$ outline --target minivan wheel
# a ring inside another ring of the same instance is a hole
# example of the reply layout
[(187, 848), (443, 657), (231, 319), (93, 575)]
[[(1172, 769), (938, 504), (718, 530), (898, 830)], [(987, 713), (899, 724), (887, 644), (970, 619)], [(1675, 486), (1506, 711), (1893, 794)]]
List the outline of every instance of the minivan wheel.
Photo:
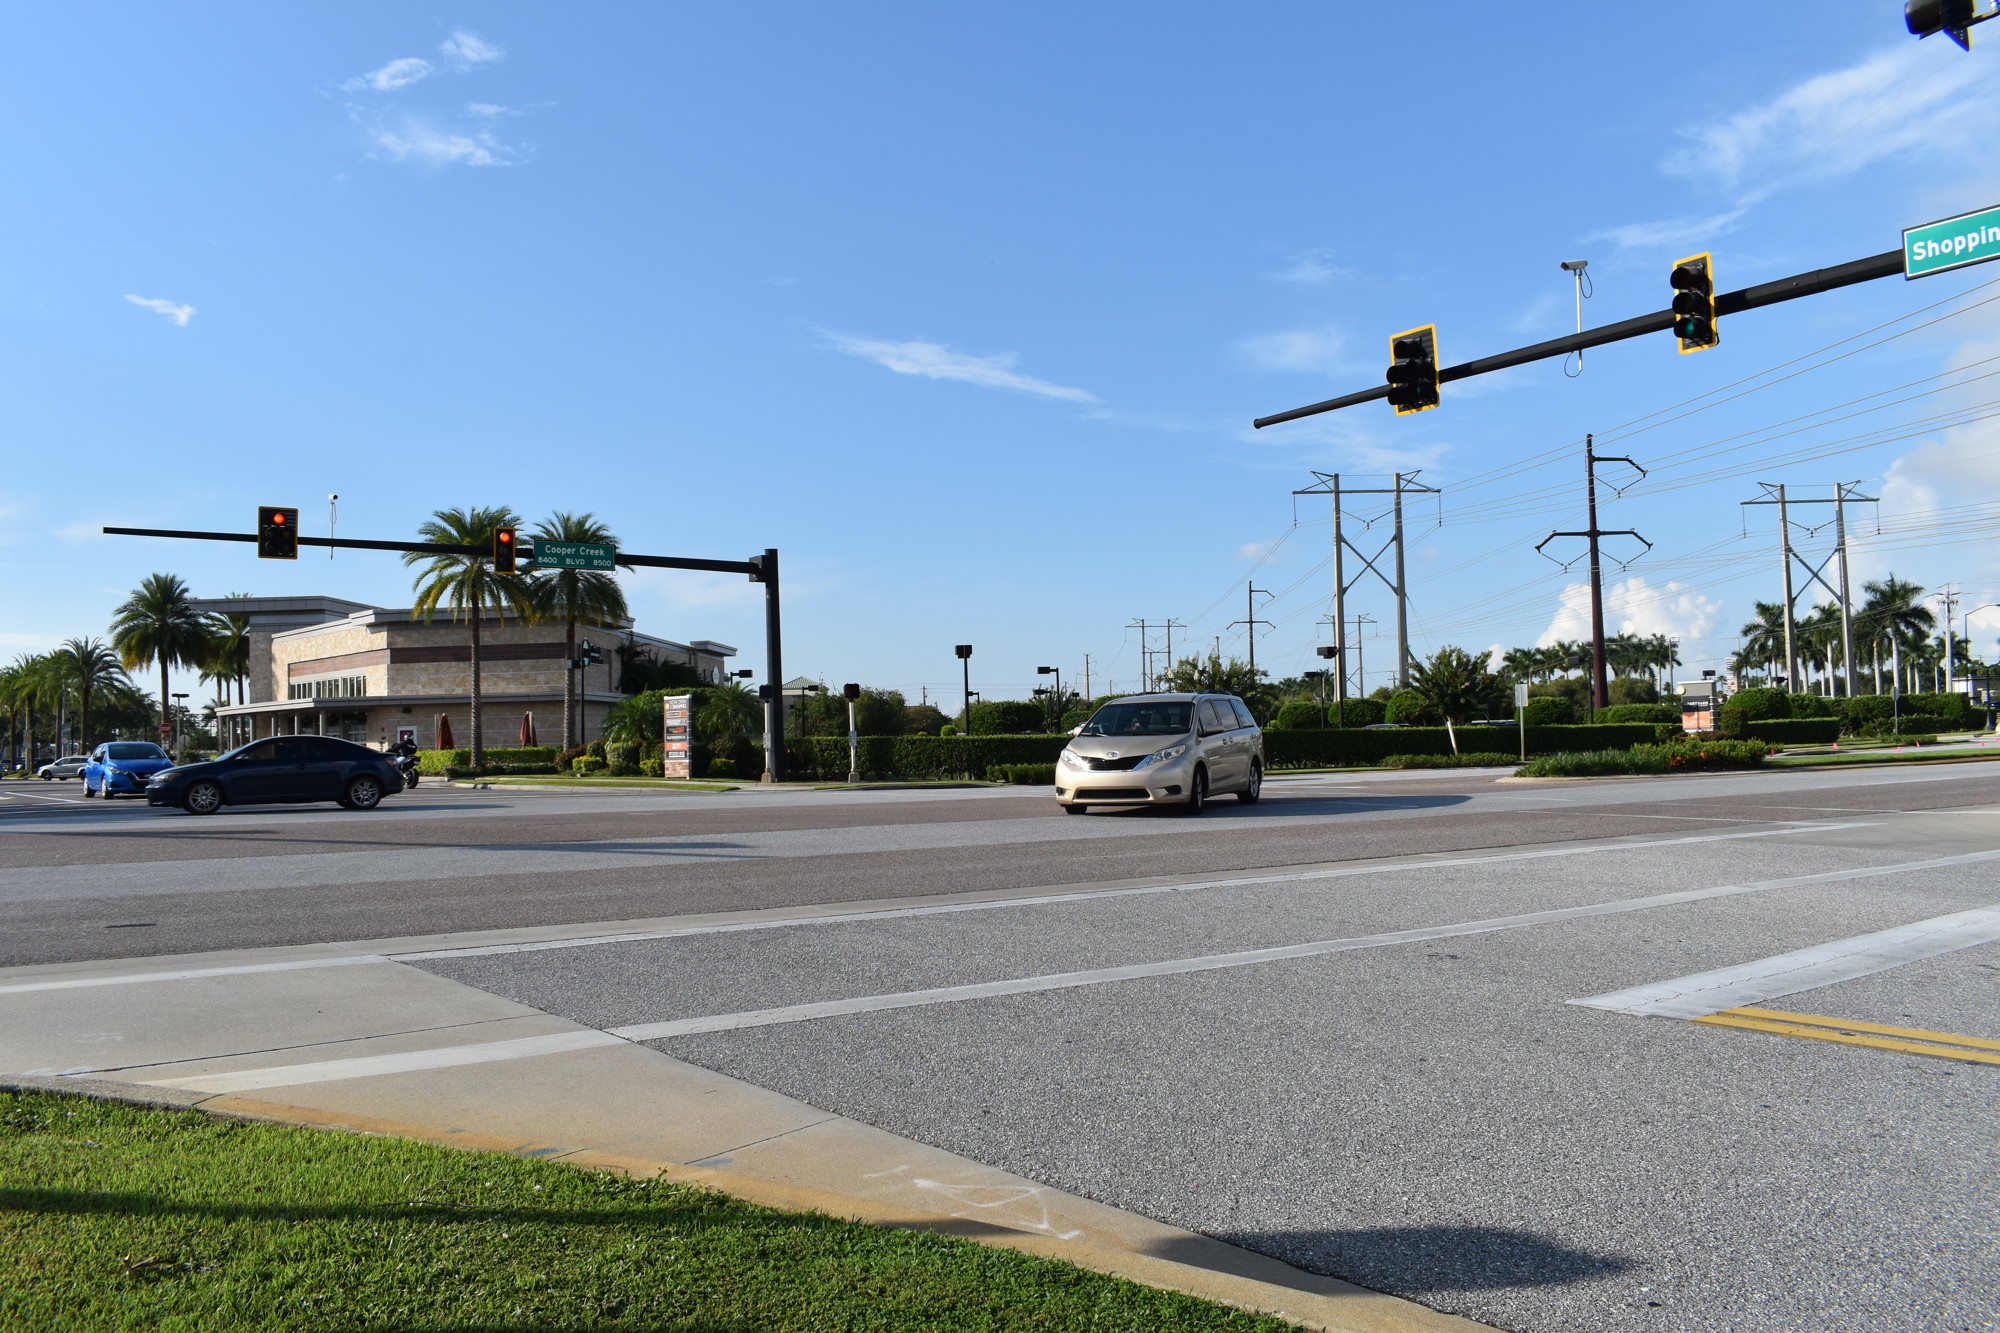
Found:
[(1208, 777), (1205, 769), (1197, 767), (1191, 778), (1187, 798), (1181, 809), (1181, 813), (1187, 816), (1199, 816), (1206, 806), (1208, 794)]
[(1255, 804), (1261, 796), (1261, 786), (1263, 774), (1260, 762), (1253, 759), (1245, 788), (1237, 794), (1239, 801), (1244, 804)]
[(364, 775), (355, 778), (348, 784), (341, 803), (350, 808), (365, 810), (373, 809), (381, 802), (383, 794), (381, 784), (371, 776)]
[(200, 815), (213, 814), (223, 803), (223, 793), (219, 785), (211, 781), (198, 781), (190, 786), (183, 798), (183, 807), (188, 813)]
[(1078, 804), (1067, 804), (1062, 807), (1065, 813), (1069, 815), (1082, 815), (1087, 813), (1088, 806)]

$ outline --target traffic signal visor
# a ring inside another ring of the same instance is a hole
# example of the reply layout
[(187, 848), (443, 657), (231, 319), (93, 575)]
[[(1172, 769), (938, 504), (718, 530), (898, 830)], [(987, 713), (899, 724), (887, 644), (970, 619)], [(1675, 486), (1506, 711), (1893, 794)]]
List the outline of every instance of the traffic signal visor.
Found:
[(258, 557), (274, 559), (296, 559), (298, 547), (297, 526), (298, 512), (296, 508), (265, 506), (258, 509), (257, 537)]
[(1424, 326), (1393, 335), (1391, 341), (1392, 363), (1385, 375), (1389, 386), (1388, 399), (1396, 414), (1404, 415), (1436, 407), (1440, 403), (1437, 349), (1435, 326)]
[(1673, 328), (1681, 354), (1716, 346), (1720, 339), (1715, 317), (1713, 268), (1710, 254), (1704, 253), (1677, 261), (1670, 275), (1670, 284), (1675, 293), (1672, 308), (1675, 317)]

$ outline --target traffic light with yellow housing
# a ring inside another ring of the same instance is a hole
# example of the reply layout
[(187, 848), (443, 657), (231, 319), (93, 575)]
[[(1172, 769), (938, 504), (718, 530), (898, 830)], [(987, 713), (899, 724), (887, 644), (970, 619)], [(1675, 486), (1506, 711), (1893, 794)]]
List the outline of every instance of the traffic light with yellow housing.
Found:
[(1672, 308), (1675, 318), (1673, 328), (1681, 354), (1717, 346), (1719, 339), (1715, 310), (1713, 269), (1710, 254), (1704, 253), (1678, 261), (1670, 274), (1670, 284), (1674, 290)]
[(298, 510), (294, 508), (265, 506), (258, 509), (257, 532), (257, 553), (259, 558), (280, 559), (296, 559), (298, 552)]
[(1430, 409), (1440, 405), (1436, 326), (1424, 326), (1392, 336), (1392, 363), (1385, 376), (1389, 385), (1388, 399), (1396, 414), (1403, 415)]
[(500, 527), (495, 530), (493, 540), (493, 560), (495, 572), (511, 574), (517, 571), (517, 553), (516, 530), (512, 527)]

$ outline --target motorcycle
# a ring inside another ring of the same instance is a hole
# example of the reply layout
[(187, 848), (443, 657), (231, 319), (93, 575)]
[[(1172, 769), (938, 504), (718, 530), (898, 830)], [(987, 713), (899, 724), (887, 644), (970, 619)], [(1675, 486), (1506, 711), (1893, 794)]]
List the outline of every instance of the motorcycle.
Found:
[(394, 764), (402, 776), (404, 790), (413, 789), (418, 785), (419, 779), (418, 762), (415, 754), (399, 754), (394, 757)]

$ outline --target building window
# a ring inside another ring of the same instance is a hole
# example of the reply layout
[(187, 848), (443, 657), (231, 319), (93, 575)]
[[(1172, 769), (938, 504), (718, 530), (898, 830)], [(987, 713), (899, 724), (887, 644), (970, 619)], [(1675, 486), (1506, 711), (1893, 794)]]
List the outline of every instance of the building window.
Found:
[(327, 698), (355, 698), (366, 697), (366, 676), (354, 676), (330, 678), (301, 682), (293, 682), (288, 685), (288, 698), (292, 700)]

